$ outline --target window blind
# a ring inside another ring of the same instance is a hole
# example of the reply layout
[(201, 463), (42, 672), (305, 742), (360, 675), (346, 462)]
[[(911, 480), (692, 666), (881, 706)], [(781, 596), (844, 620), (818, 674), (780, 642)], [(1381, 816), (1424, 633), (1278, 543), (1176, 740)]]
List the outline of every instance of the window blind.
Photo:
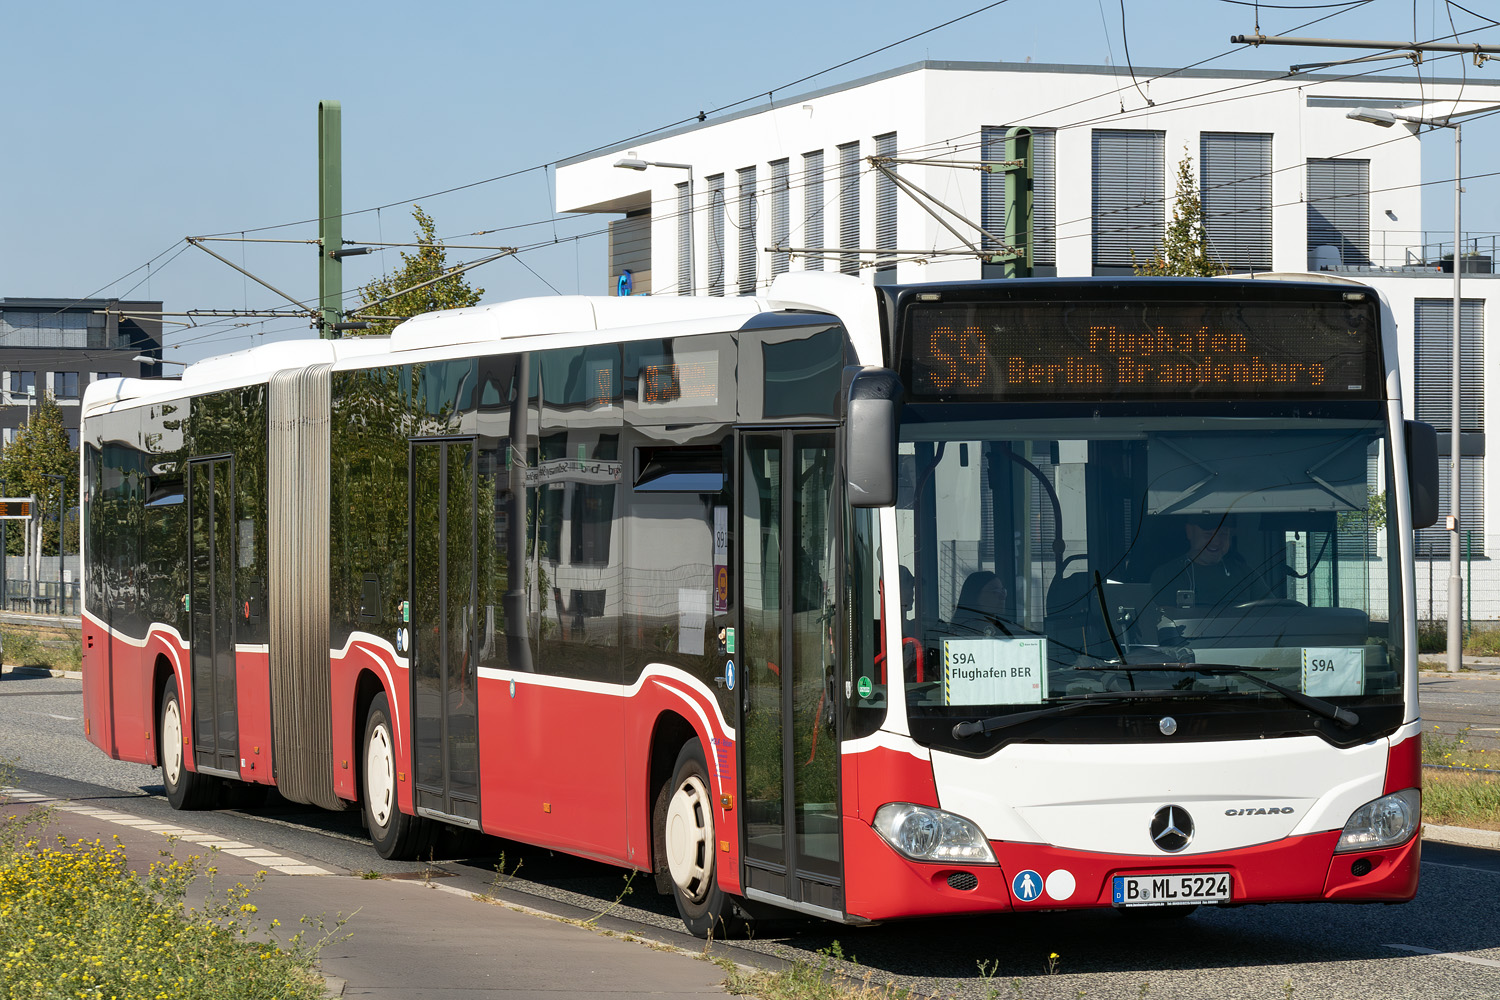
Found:
[(1271, 202), (1271, 134), (1205, 132), (1200, 135), (1200, 190), (1205, 233), (1209, 256), (1229, 271), (1271, 270), (1272, 262)]
[(1164, 202), (1164, 132), (1098, 129), (1092, 132), (1093, 190), (1092, 194), (1093, 262), (1096, 267), (1129, 268), (1149, 260), (1164, 237), (1165, 221)]

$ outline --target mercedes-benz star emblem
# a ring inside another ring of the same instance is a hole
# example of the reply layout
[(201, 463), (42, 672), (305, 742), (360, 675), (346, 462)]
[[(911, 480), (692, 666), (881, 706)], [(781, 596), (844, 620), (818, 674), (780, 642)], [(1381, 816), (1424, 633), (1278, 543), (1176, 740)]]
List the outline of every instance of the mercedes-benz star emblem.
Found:
[(1168, 805), (1157, 811), (1150, 826), (1150, 834), (1155, 845), (1164, 852), (1175, 853), (1185, 848), (1191, 840), (1194, 832), (1194, 825), (1190, 814), (1180, 806)]
[(1177, 721), (1172, 717), (1168, 716), (1160, 719), (1158, 724), (1160, 732), (1165, 736), (1172, 736), (1177, 730), (1178, 726)]

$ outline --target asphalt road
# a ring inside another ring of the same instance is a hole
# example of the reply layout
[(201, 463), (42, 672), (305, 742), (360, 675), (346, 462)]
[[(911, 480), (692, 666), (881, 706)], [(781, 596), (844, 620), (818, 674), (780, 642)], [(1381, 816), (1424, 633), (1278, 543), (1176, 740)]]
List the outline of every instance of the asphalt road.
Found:
[[(1241, 997), (1413, 998), (1496, 997), (1500, 986), (1500, 853), (1428, 843), (1418, 899), (1404, 906), (1291, 906), (1202, 909), (1187, 919), (1155, 920), (1104, 912), (971, 918), (855, 928), (798, 920), (761, 928), (757, 940), (732, 943), (730, 953), (751, 964), (795, 957), (814, 961), (835, 943), (858, 964), (838, 964), (855, 975), (894, 980), (922, 994), (968, 998)], [(695, 948), (700, 944), (682, 935), (670, 899), (656, 895), (651, 882), (602, 865), (488, 838), (454, 834), (429, 866), (383, 862), (366, 842), (355, 813), (327, 813), (275, 800), (252, 812), (172, 813), (161, 796), (158, 771), (108, 760), (81, 737), (79, 681), (0, 675), (0, 758), (14, 761), (13, 785), (166, 822), (176, 822), (305, 859), (340, 873), (379, 872), (394, 877), (438, 879), (464, 892), (486, 893), (572, 917), (604, 913), (599, 924)], [(1464, 677), (1424, 679), (1424, 703), (1445, 714), (1500, 711), (1500, 683)], [(1059, 955), (1052, 975), (1047, 966), (1051, 954)]]

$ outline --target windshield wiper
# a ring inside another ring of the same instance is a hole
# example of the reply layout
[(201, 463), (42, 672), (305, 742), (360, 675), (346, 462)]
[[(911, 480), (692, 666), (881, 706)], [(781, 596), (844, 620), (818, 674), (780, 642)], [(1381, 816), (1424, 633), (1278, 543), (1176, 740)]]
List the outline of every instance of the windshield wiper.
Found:
[(1227, 664), (1204, 664), (1193, 662), (1162, 662), (1146, 664), (1100, 664), (1075, 669), (1127, 672), (1138, 671), (1176, 671), (1212, 675), (1227, 675), (1240, 676), (1265, 689), (1279, 694), (1292, 703), (1333, 721), (1347, 729), (1359, 724), (1358, 714), (1330, 702), (1272, 682), (1256, 675), (1253, 669)]
[(1095, 702), (1191, 697), (1202, 698), (1210, 693), (1200, 691), (1188, 691), (1172, 689), (1138, 690), (1114, 692), (1093, 692), (1058, 696), (1053, 704), (1041, 709), (955, 724), (953, 731), (954, 739), (964, 739), (974, 735), (987, 734), (1042, 718), (1062, 714), (1079, 709)]

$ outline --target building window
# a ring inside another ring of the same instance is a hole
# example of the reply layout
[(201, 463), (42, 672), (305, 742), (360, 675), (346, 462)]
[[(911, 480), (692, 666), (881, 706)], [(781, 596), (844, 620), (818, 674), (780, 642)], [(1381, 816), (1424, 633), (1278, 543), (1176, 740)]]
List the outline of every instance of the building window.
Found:
[[(1484, 300), (1466, 299), (1462, 301), (1460, 340), (1460, 525), (1465, 546), (1471, 545), (1474, 555), (1484, 554), (1483, 462), (1484, 450), (1484, 383), (1483, 378)], [(1452, 426), (1452, 299), (1416, 299), (1414, 304), (1415, 382), (1414, 418), (1433, 425), (1440, 434), (1440, 455), (1449, 455)], [(1448, 531), (1436, 526), (1417, 532), (1417, 555), (1447, 558), (1450, 546)], [(1445, 516), (1449, 510), (1451, 473), (1445, 464), (1439, 482), (1440, 510)]]
[(1271, 134), (1205, 132), (1200, 135), (1200, 188), (1205, 235), (1209, 257), (1231, 272), (1269, 270), (1272, 265), (1271, 200)]
[(67, 428), (66, 431), (70, 449), (76, 451), (79, 445), (80, 435), (79, 429), (75, 428)]
[(848, 274), (859, 274), (859, 264), (860, 214), (860, 168), (859, 145), (857, 141), (838, 146), (839, 164), (839, 202), (840, 236), (840, 272)]
[[(804, 154), (804, 232), (807, 247), (814, 250), (822, 250), (825, 240), (824, 213), (824, 151), (818, 150)], [(819, 271), (824, 269), (823, 257), (815, 253), (806, 258), (805, 269)]]
[[(894, 251), (897, 247), (897, 188), (895, 182), (884, 173), (876, 173), (876, 187), (875, 248), (880, 251)], [(897, 137), (895, 132), (874, 137), (876, 155), (882, 157), (894, 157), (897, 152)], [(893, 279), (896, 265), (894, 252), (877, 254), (876, 273), (887, 272), (887, 276)], [(887, 170), (896, 171), (897, 164), (886, 164)]]
[(1164, 177), (1164, 132), (1125, 130), (1094, 130), (1092, 137), (1092, 169), (1093, 269), (1096, 274), (1132, 273), (1135, 266), (1149, 262), (1164, 237), (1165, 222)]
[[(1056, 266), (1055, 129), (1033, 129), (1032, 138), (1033, 201), (1032, 205), (1033, 269), (1054, 275)], [(982, 173), (981, 178), (981, 225), (987, 232), (1003, 236), (1006, 229), (1005, 187), (1004, 174)], [(1006, 159), (1005, 128), (989, 126), (981, 130), (981, 159), (987, 162), (1000, 162)], [(1003, 265), (984, 265), (984, 277), (1003, 276)], [(998, 251), (1001, 244), (986, 237), (983, 245), (985, 250)]]
[(53, 394), (56, 399), (77, 399), (79, 395), (79, 376), (77, 372), (54, 372), (53, 377)]
[(679, 295), (691, 295), (695, 293), (692, 276), (692, 242), (691, 238), (692, 222), (691, 187), (689, 183), (680, 183), (676, 185), (677, 201), (677, 278)]
[(711, 296), (723, 296), (725, 280), (725, 221), (724, 174), (707, 177), (709, 203), (708, 291)]
[(1329, 266), (1369, 266), (1369, 161), (1361, 159), (1308, 159), (1307, 164), (1307, 242), (1310, 270), (1319, 270)]
[(737, 170), (738, 195), (739, 263), (738, 290), (741, 295), (753, 294), (757, 280), (757, 262), (756, 219), (757, 215), (756, 190), (757, 170), (753, 166)]
[(24, 396), (35, 393), (36, 383), (36, 373), (32, 371), (10, 371), (7, 386), (10, 393)]
[(95, 372), (92, 377), (92, 381), (96, 382), (104, 379), (119, 378), (123, 377), (123, 374), (119, 372)]

